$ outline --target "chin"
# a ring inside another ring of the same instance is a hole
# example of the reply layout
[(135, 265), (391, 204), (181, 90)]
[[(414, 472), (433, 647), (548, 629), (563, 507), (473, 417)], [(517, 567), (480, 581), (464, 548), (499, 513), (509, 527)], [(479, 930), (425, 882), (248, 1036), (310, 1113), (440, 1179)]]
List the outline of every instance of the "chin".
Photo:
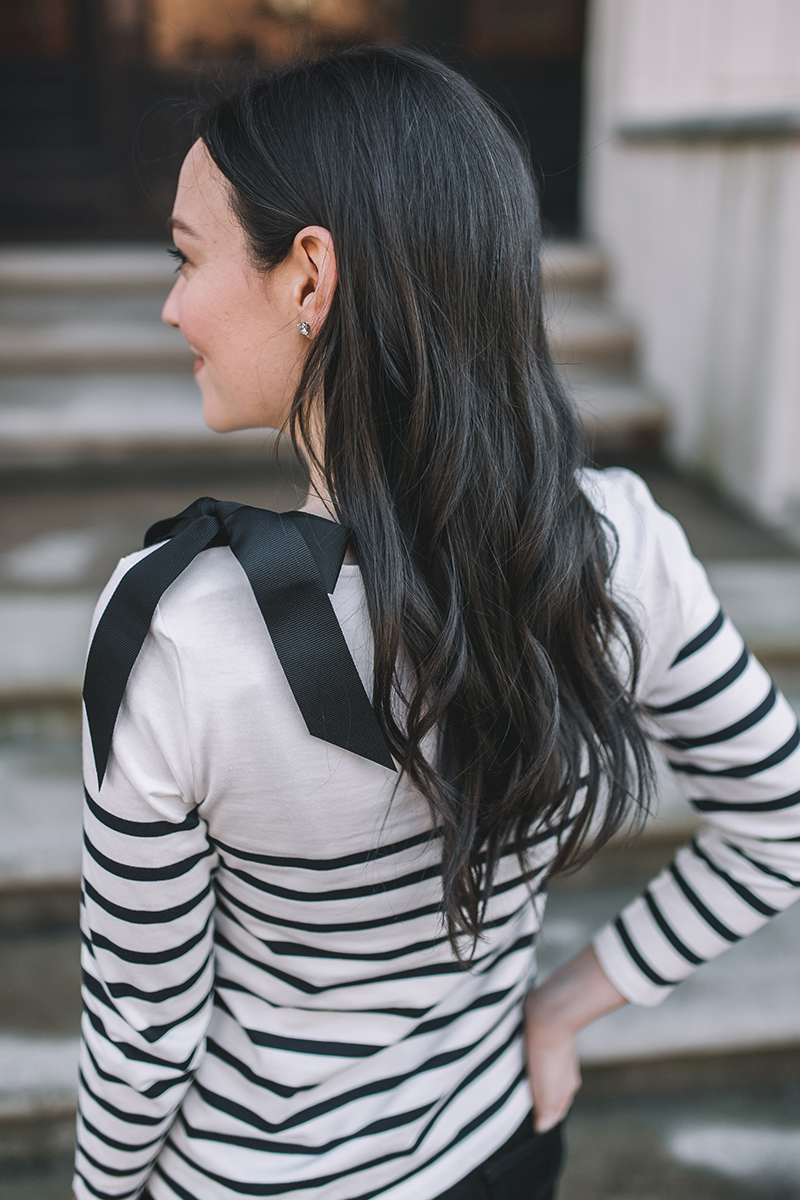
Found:
[(271, 414), (265, 405), (237, 397), (223, 397), (205, 381), (205, 386), (201, 386), (203, 401), (203, 418), (206, 425), (215, 432), (222, 433), (253, 429), (265, 429), (279, 427), (270, 420)]
[(203, 389), (203, 418), (205, 423), (212, 431), (220, 433), (230, 432), (241, 427), (236, 421), (231, 419), (231, 415), (227, 406), (222, 403), (217, 395)]

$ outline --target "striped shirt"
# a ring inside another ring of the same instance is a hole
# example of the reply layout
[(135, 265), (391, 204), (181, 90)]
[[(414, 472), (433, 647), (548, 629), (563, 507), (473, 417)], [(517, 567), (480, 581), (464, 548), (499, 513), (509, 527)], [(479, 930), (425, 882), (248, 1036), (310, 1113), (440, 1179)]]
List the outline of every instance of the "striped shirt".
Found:
[[(101, 788), (85, 732), (84, 999), (76, 1196), (135, 1197), (146, 1183), (155, 1200), (228, 1200), (244, 1196), (278, 1196), (298, 1200), (430, 1200), (467, 1174), (503, 1143), (530, 1109), (522, 1046), (521, 1001), (535, 969), (535, 943), (546, 898), (531, 898), (513, 854), (502, 859), (478, 952), (467, 969), (456, 962), (441, 923), (440, 848), (425, 800), (387, 768), (310, 736), (284, 676), (244, 572), (227, 546), (203, 550), (163, 596), (125, 691)], [(692, 971), (794, 901), (800, 878), (800, 735), (794, 714), (723, 614), (677, 523), (656, 507), (642, 481), (627, 471), (585, 472), (584, 489), (619, 535), (612, 590), (641, 626), (645, 648), (638, 693), (649, 726), (707, 823), (692, 844), (594, 942), (603, 968), (620, 991), (636, 1004), (655, 1004)], [(371, 680), (371, 636), (359, 568), (344, 565), (331, 601), (365, 687)], [(123, 560), (99, 601), (96, 622), (121, 579), (146, 551)], [(554, 853), (553, 840), (544, 834), (531, 847), (532, 864), (545, 870)]]

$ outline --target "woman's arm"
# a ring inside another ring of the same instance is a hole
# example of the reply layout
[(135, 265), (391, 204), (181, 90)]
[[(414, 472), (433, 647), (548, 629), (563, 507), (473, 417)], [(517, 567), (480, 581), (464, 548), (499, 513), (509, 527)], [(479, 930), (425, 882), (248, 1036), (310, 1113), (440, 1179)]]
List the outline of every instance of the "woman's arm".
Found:
[(594, 944), (528, 996), (526, 1011), (529, 1069), (539, 1130), (557, 1122), (565, 1113), (580, 1081), (573, 1039), (580, 1028), (626, 1001), (646, 1005), (658, 1004), (683, 979), (800, 897), (800, 732), (795, 715), (722, 611), (678, 524), (656, 507), (641, 481), (623, 471), (613, 474), (619, 497), (611, 515), (621, 537), (614, 588), (641, 623), (644, 643), (644, 668), (638, 694), (651, 733), (685, 783), (688, 798), (707, 822), (703, 830), (618, 918), (595, 935)]
[(525, 1002), (526, 1052), (529, 1081), (533, 1098), (535, 1130), (544, 1133), (564, 1118), (581, 1083), (575, 1040), (577, 1032), (596, 1019), (628, 1002), (608, 979), (598, 962), (594, 949), (590, 946), (555, 972), (544, 984), (528, 993)]
[(214, 890), (212, 879), (216, 856), (195, 803), (192, 766), (177, 652), (157, 613), (132, 674), (117, 721), (108, 769), (99, 787), (88, 733), (85, 729), (84, 885), (81, 920), (84, 1007), (81, 1044), (78, 1131), (74, 1193), (81, 1199), (135, 1195), (148, 1177), (204, 1051), (204, 1039), (212, 1007)]

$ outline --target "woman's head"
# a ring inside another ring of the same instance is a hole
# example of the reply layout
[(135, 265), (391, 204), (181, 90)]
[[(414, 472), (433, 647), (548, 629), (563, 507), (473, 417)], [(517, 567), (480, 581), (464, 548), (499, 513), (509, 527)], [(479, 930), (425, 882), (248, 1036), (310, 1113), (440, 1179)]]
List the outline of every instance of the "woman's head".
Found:
[(163, 320), (181, 330), (195, 354), (195, 375), (203, 395), (205, 421), (217, 431), (266, 426), (281, 428), (288, 419), (305, 356), (297, 326), (307, 321), (309, 330), (318, 325), (331, 301), (336, 286), (336, 264), (329, 231), (314, 227), (299, 230), (285, 258), (267, 274), (255, 262), (243, 227), (232, 209), (230, 187), (201, 142), (195, 142), (182, 167), (170, 223), (180, 260), (179, 275), (163, 309)]
[[(522, 150), (491, 108), (467, 82), (435, 60), (401, 49), (368, 46), (258, 77), (205, 113), (197, 146), (185, 168), (178, 205), (191, 202), (192, 171), (208, 172), (219, 187), (217, 219), (246, 268), (226, 295), (238, 353), (268, 356), (273, 344), (285, 388), (270, 391), (271, 413), (289, 412), (291, 429), (316, 454), (339, 517), (351, 528), (362, 568), (375, 645), (374, 704), (394, 754), (427, 798), (443, 835), (444, 908), (451, 934), (477, 934), (499, 855), (512, 846), (522, 857), (532, 828), (563, 824), (558, 867), (574, 860), (592, 827), (602, 841), (618, 826), (650, 761), (629, 694), (610, 656), (614, 638), (627, 637), (635, 675), (636, 633), (609, 597), (610, 541), (575, 478), (581, 461), (577, 428), (547, 352), (539, 287), (539, 215), (532, 175)], [(209, 332), (209, 367), (227, 355), (223, 333)], [(426, 759), (421, 743), (434, 731), (440, 741), (437, 761)], [(311, 336), (305, 339), (295, 326), (305, 303)], [(604, 781), (607, 786), (600, 826), (592, 826)], [(257, 403), (259, 386), (250, 365), (245, 371)], [(205, 354), (202, 328), (194, 347)]]
[[(257, 424), (275, 423), (281, 406), (274, 402), (275, 378), (286, 379), (290, 395), (309, 346), (298, 333), (297, 324), (308, 317), (317, 366), (340, 337), (373, 360), (373, 419), (395, 423), (397, 386), (404, 393), (431, 370), (429, 349), (447, 341), (462, 355), (482, 357), (508, 322), (528, 341), (538, 333), (536, 311), (516, 311), (522, 298), (527, 309), (535, 309), (539, 213), (528, 163), (500, 120), (466, 81), (432, 59), (397, 49), (375, 48), (335, 55), (252, 81), (236, 95), (209, 110), (181, 173), (173, 220), (178, 248), (190, 259), (165, 309), (165, 319), (179, 326), (198, 354), (199, 380), (208, 399), (216, 366), (219, 389), (227, 388), (242, 407), (241, 419)], [(246, 362), (259, 365), (263, 377), (242, 379)], [(323, 264), (328, 268), (320, 294), (312, 275)], [(211, 339), (227, 349), (215, 355), (201, 353)], [(243, 393), (255, 393), (257, 413), (244, 407)]]

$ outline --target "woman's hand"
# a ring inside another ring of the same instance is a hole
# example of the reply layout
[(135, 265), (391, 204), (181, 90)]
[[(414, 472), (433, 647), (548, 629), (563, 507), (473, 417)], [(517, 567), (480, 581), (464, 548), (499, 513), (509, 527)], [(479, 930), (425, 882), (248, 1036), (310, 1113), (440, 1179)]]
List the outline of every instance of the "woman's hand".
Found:
[(591, 945), (555, 972), (544, 984), (528, 993), (524, 1007), (527, 1064), (534, 1109), (534, 1126), (537, 1132), (545, 1132), (564, 1118), (581, 1083), (581, 1078), (575, 1046), (575, 1037), (580, 1029), (599, 1017), (627, 1003), (626, 999), (611, 983), (603, 971)]

